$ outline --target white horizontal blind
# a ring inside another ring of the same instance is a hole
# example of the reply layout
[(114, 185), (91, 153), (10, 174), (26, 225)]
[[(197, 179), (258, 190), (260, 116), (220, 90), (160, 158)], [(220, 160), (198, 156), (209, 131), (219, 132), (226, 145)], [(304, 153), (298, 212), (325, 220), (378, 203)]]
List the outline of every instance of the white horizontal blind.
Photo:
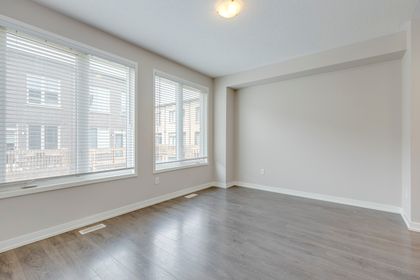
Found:
[(117, 62), (50, 42), (37, 37), (0, 27), (0, 184), (64, 176), (69, 176), (134, 168), (134, 100), (135, 68)]
[(207, 90), (204, 88), (174, 78), (161, 73), (155, 73), (155, 80), (155, 171), (205, 163), (207, 163)]

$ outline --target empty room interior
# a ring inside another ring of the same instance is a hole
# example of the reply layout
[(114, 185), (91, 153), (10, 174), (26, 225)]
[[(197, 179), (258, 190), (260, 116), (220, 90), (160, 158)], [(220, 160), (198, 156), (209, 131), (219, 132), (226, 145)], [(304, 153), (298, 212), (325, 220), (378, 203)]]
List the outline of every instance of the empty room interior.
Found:
[(198, 280), (238, 279), (261, 280), (420, 280), (420, 0), (97, 0), (0, 0), (0, 280), (65, 279), (129, 279)]

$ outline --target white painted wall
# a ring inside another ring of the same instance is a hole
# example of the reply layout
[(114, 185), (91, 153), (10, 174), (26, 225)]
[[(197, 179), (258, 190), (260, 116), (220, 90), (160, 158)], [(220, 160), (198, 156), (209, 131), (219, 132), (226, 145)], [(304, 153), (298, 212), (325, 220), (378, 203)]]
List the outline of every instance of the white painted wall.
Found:
[[(274, 83), (241, 89), (237, 93), (235, 103), (235, 144), (236, 180), (249, 183), (354, 199), (401, 207), (401, 61), (395, 60), (387, 62), (374, 64)], [(265, 168), (265, 175), (260, 175), (260, 168)]]
[(411, 106), (412, 98), (411, 94), (412, 86), (412, 47), (411, 49), (412, 41), (411, 22), (408, 22), (405, 28), (407, 32), (407, 50), (401, 61), (402, 77), (402, 151), (401, 149), (402, 156), (401, 160), (402, 180), (402, 213), (407, 220), (411, 221), (411, 187), (412, 183), (411, 168), (412, 165), (411, 160), (411, 151), (412, 153), (411, 144)]
[(242, 140), (235, 138), (231, 130), (235, 125), (231, 117), (232, 111), (233, 89), (237, 89), (252, 86), (293, 79), (323, 73), (337, 71), (344, 69), (375, 63), (393, 60), (401, 59), (406, 51), (406, 34), (404, 31), (398, 33), (343, 47), (301, 57), (287, 61), (227, 76), (216, 78), (214, 84), (214, 178), (222, 185), (229, 184), (234, 177), (231, 172), (236, 164), (229, 148)]
[(21, 235), (58, 225), (161, 195), (177, 191), (189, 187), (211, 182), (213, 178), (213, 170), (212, 165), (176, 171), (160, 174), (160, 185), (154, 185), (152, 158), (153, 124), (153, 72), (155, 68), (210, 88), (209, 109), (209, 154), (211, 163), (213, 154), (212, 135), (212, 79), (208, 77), (114, 37), (29, 1), (19, 0), (0, 0), (0, 14), (16, 19), (43, 29), (123, 57), (139, 63), (139, 69), (137, 85), (138, 105), (137, 136), (138, 154), (137, 163), (139, 171), (139, 177), (135, 178), (105, 183), (96, 184), (0, 200), (0, 242)]
[[(410, 68), (409, 88), (411, 91), (410, 101), (411, 107), (410, 111), (411, 141), (410, 145), (411, 151), (411, 190), (410, 195), (411, 217), (412, 221), (416, 222), (419, 230), (420, 230), (420, 172), (419, 174), (420, 165), (420, 87), (420, 18), (417, 17), (412, 20), (410, 31), (411, 31), (409, 44), (410, 56), (411, 61)], [(418, 16), (418, 11), (416, 15)]]

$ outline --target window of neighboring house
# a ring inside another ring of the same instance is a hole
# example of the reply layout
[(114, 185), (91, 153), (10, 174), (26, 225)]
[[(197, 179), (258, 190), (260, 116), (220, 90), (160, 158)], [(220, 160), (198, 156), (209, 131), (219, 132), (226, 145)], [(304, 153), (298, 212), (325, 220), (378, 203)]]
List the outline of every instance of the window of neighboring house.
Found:
[[(0, 23), (0, 88), (0, 127), (4, 128), (6, 133), (0, 151), (0, 158), (13, 158), (13, 166), (5, 166), (9, 160), (0, 161), (0, 187), (21, 186), (18, 182), (27, 181), (36, 181), (38, 186), (59, 184), (58, 178), (75, 182), (109, 178), (124, 175), (132, 176), (135, 172), (135, 107), (136, 63), (118, 57), (28, 26), (21, 28), (19, 23), (9, 23), (5, 20)], [(120, 151), (118, 160), (113, 160), (115, 149)], [(13, 149), (16, 153), (5, 154)], [(109, 132), (118, 132), (115, 136)]]
[(194, 141), (194, 145), (199, 146), (200, 144), (200, 132), (195, 132)]
[(42, 126), (40, 125), (29, 125), (28, 128), (28, 148), (31, 150), (40, 150), (41, 148), (41, 132)]
[(163, 144), (162, 133), (157, 133), (156, 136), (156, 144), (160, 144), (159, 145)]
[(104, 88), (98, 87), (91, 87), (89, 88), (90, 98), (90, 107), (89, 107), (91, 112), (100, 113), (110, 113), (110, 90)]
[(40, 88), (38, 88), (32, 87), (32, 88), (28, 86), (27, 90), (28, 92), (28, 103), (33, 104), (41, 104), (42, 96), (42, 92)]
[(128, 100), (127, 101), (127, 96), (123, 91), (120, 95), (121, 105), (121, 114), (122, 116), (126, 116), (127, 110), (128, 112), (128, 107), (129, 103), (127, 102)]
[(89, 148), (92, 149), (105, 149), (110, 148), (110, 136), (109, 129), (99, 128), (90, 128), (89, 131)]
[(92, 149), (96, 149), (98, 146), (97, 139), (98, 141), (97, 134), (97, 128), (90, 128), (88, 133), (89, 143), (89, 148)]
[(97, 144), (99, 149), (105, 149), (110, 148), (110, 136), (109, 129), (98, 129), (97, 132)]
[(121, 148), (123, 148), (125, 146), (124, 143), (124, 134), (120, 132), (115, 132), (115, 136), (114, 147), (118, 149)]
[[(208, 162), (207, 153), (207, 145), (206, 141), (201, 141), (200, 145), (195, 144), (196, 139), (193, 139), (195, 131), (201, 131), (200, 137), (206, 136), (207, 130), (207, 119), (200, 117), (202, 113), (207, 111), (207, 95), (208, 89), (173, 77), (156, 71), (155, 76), (155, 113), (161, 111), (168, 112), (168, 119), (163, 119), (160, 127), (155, 122), (155, 153), (154, 157), (155, 161), (154, 166), (154, 171), (161, 171), (169, 169), (192, 166), (199, 164), (205, 164)], [(169, 128), (172, 132), (168, 133), (168, 139), (161, 144), (157, 139), (162, 128)], [(196, 118), (194, 119), (194, 113)]]
[(158, 111), (155, 113), (155, 124), (158, 126), (162, 125), (161, 124), (161, 113), (162, 112)]
[(125, 140), (124, 133), (122, 132), (114, 132), (114, 155), (117, 157), (123, 157), (124, 155), (123, 149), (125, 146)]
[(200, 123), (201, 117), (201, 112), (200, 107), (196, 107), (195, 110), (195, 121), (196, 123)]
[(168, 136), (168, 142), (169, 146), (175, 146), (176, 144), (176, 133), (169, 133)]
[(6, 147), (7, 151), (12, 151), (17, 149), (17, 129), (15, 128), (6, 128)]
[(58, 127), (56, 126), (45, 126), (44, 129), (45, 149), (58, 149), (59, 147), (59, 140), (58, 142), (59, 137), (58, 132), (59, 134)]
[(49, 78), (42, 76), (27, 74), (26, 77), (27, 99), (27, 103), (36, 105), (55, 106), (60, 106), (60, 98), (61, 84), (60, 80)]
[(58, 126), (31, 125), (28, 125), (28, 149), (33, 150), (38, 150), (43, 149), (50, 150), (59, 148), (59, 130)]
[(175, 113), (175, 112), (176, 111), (172, 110), (168, 112), (169, 123), (174, 123), (176, 118)]

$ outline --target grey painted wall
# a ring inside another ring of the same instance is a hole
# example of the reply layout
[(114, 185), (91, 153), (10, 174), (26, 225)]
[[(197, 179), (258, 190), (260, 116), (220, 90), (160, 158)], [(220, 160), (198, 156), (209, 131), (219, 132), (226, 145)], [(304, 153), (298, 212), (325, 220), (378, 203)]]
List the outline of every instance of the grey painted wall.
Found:
[[(244, 182), (361, 200), (397, 206), (401, 204), (401, 62), (397, 60), (375, 64), (242, 89), (237, 92), (235, 98), (235, 164), (235, 180)], [(260, 174), (260, 168), (265, 168), (265, 175)]]

